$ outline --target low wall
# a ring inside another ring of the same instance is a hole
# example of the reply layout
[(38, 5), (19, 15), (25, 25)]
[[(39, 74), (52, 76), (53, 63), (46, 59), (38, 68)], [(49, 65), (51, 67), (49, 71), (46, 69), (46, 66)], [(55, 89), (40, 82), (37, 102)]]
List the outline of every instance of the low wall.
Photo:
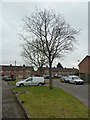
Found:
[(85, 83), (89, 83), (90, 85), (90, 74), (83, 73), (79, 73), (80, 78), (84, 80)]

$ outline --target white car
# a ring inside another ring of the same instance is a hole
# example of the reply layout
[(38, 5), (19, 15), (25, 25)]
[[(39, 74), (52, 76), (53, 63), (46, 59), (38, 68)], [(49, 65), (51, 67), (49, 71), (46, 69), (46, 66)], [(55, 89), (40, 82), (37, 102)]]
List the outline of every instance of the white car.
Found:
[(21, 86), (25, 86), (36, 85), (41, 86), (39, 85), (44, 85), (45, 84), (44, 77), (30, 77), (26, 79), (18, 82), (17, 81), (16, 86), (21, 87)]
[(84, 81), (77, 76), (75, 75), (71, 75), (73, 76), (68, 76), (71, 78), (69, 82), (69, 83), (80, 84), (84, 84)]

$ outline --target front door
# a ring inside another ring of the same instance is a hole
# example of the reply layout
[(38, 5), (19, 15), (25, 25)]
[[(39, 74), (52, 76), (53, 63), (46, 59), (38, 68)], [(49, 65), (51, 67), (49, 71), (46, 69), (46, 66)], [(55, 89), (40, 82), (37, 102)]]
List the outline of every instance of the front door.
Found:
[(32, 78), (28, 78), (30, 79), (26, 80), (25, 85), (26, 86), (32, 85)]

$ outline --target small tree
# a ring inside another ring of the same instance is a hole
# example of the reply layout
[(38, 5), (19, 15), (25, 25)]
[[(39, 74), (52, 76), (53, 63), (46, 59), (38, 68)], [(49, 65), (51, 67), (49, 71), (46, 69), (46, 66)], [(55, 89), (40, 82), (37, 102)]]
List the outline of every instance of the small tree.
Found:
[(58, 62), (57, 67), (58, 68), (63, 68), (63, 67), (60, 62), (59, 64)]
[[(29, 44), (35, 48), (39, 51), (43, 53), (44, 56), (48, 59), (49, 67), (49, 73), (50, 77), (49, 84), (50, 89), (52, 89), (52, 75), (51, 70), (53, 61), (57, 58), (60, 58), (64, 54), (69, 52), (73, 50), (74, 48), (74, 43), (76, 43), (75, 35), (77, 35), (79, 31), (76, 30), (70, 27), (70, 25), (66, 23), (64, 19), (60, 14), (56, 14), (51, 10), (43, 9), (45, 10), (37, 10), (29, 17), (25, 17), (24, 22), (25, 29), (28, 33), (28, 35), (22, 37), (24, 40), (28, 42), (28, 44)], [(31, 41), (31, 34), (33, 39)], [(38, 47), (37, 45), (36, 43), (38, 43)], [(34, 43), (36, 44), (33, 44)]]

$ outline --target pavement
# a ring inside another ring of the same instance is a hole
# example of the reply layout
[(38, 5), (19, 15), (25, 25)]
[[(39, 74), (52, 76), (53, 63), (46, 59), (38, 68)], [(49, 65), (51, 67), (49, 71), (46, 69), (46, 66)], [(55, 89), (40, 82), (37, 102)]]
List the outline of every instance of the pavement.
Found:
[(3, 119), (8, 118), (13, 118), (11, 119), (16, 118), (21, 118), (26, 120), (27, 119), (24, 113), (24, 112), (18, 103), (17, 104), (16, 98), (12, 92), (11, 88), (8, 84), (7, 82), (3, 81), (2, 82), (2, 117)]
[(53, 85), (56, 87), (62, 88), (64, 90), (74, 96), (78, 99), (88, 107), (90, 107), (89, 104), (88, 98), (89, 100), (88, 87), (89, 87), (88, 84), (80, 85), (71, 84), (65, 83), (61, 83), (61, 82), (57, 80), (53, 80)]
[(2, 116), (2, 85), (1, 84), (2, 84), (0, 79), (0, 119), (1, 120)]

